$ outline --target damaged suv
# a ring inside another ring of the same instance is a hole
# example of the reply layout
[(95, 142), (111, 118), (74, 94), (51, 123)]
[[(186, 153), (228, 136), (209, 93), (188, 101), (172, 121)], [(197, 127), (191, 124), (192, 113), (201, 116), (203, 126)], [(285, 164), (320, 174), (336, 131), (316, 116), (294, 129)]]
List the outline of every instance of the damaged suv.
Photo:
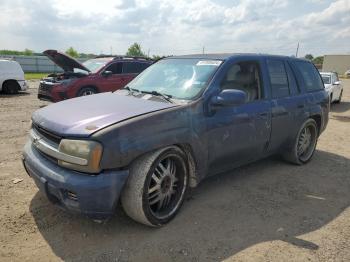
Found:
[(23, 158), (24, 167), (40, 189), (52, 202), (68, 210), (82, 213), (93, 219), (104, 219), (114, 214), (119, 198), (124, 209), (129, 216), (137, 221), (150, 226), (160, 226), (171, 220), (179, 210), (189, 187), (195, 187), (206, 176), (223, 172), (273, 154), (282, 154), (286, 160), (299, 165), (306, 163), (312, 158), (318, 138), (328, 123), (329, 99), (320, 75), (311, 62), (289, 57), (246, 54), (217, 54), (171, 57), (160, 60), (148, 68), (123, 89), (115, 92), (77, 98), (50, 105), (35, 112), (32, 117), (32, 127), (29, 140), (24, 149)]
[(57, 65), (65, 71), (63, 73), (51, 74), (41, 80), (39, 85), (38, 98), (42, 100), (46, 100), (56, 102), (74, 97), (90, 95), (97, 93), (114, 91), (123, 87), (153, 62), (152, 60), (140, 57), (114, 56), (101, 56), (81, 63), (65, 54), (54, 50), (47, 50), (42, 53), (45, 55)]

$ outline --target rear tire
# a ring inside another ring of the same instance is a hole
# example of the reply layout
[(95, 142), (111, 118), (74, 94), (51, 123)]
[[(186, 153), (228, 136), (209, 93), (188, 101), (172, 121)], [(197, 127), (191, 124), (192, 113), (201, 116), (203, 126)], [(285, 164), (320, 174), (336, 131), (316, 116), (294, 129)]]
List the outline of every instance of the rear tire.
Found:
[(81, 88), (77, 94), (78, 98), (79, 96), (83, 96), (92, 95), (98, 93), (94, 87), (84, 87), (82, 88)]
[(17, 82), (13, 81), (7, 81), (5, 82), (4, 83), (2, 89), (5, 94), (17, 94), (19, 90), (19, 86)]
[(304, 164), (310, 161), (314, 153), (317, 144), (318, 134), (318, 128), (316, 123), (314, 119), (307, 119), (301, 127), (297, 135), (293, 144), (289, 150), (283, 154), (284, 159), (290, 162), (295, 164), (300, 165)]
[(188, 183), (188, 173), (185, 155), (178, 147), (172, 146), (149, 153), (138, 159), (131, 165), (129, 177), (121, 196), (122, 206), (129, 217), (143, 224), (154, 227), (162, 226), (174, 218), (183, 203)]

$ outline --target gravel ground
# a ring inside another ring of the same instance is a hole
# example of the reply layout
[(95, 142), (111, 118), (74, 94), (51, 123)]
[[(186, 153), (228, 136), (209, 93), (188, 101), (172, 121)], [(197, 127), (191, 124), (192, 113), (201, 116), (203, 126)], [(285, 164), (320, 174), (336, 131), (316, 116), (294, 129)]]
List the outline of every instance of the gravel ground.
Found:
[(119, 206), (116, 216), (106, 224), (97, 224), (83, 217), (69, 214), (52, 205), (37, 189), (33, 182), (26, 174), (21, 163), (21, 151), (27, 138), (32, 112), (47, 103), (39, 101), (36, 97), (38, 82), (31, 82), (28, 92), (13, 96), (0, 95), (0, 153), (0, 261), (198, 261), (350, 261), (350, 253), (350, 80), (344, 80), (344, 99), (341, 104), (332, 106), (329, 125), (320, 138), (314, 158), (309, 164), (300, 167), (288, 164), (277, 158), (269, 158), (239, 169), (207, 179), (190, 193), (180, 213), (171, 223), (160, 229), (148, 228), (129, 219)]

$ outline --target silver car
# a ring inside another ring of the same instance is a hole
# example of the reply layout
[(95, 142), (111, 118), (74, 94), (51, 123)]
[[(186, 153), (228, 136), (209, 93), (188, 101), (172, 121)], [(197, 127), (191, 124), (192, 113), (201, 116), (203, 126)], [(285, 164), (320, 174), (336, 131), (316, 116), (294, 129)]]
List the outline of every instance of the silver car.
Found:
[(326, 90), (330, 98), (330, 103), (337, 102), (335, 103), (340, 103), (341, 101), (342, 96), (343, 92), (343, 87), (341, 81), (339, 81), (338, 74), (334, 72), (322, 72), (319, 74), (321, 74), (324, 84)]

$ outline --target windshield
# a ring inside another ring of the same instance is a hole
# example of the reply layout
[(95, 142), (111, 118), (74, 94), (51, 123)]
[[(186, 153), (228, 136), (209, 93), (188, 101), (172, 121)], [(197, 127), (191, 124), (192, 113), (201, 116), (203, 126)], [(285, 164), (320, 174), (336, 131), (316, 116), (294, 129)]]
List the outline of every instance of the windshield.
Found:
[[(90, 70), (91, 73), (95, 73), (105, 65), (107, 65), (105, 64), (111, 60), (109, 59), (91, 59), (82, 63), (86, 68)], [(85, 73), (87, 72), (85, 70), (77, 69), (78, 68), (74, 69), (74, 72)]]
[(193, 98), (203, 90), (222, 62), (218, 60), (185, 59), (177, 59), (164, 59), (151, 66), (144, 71), (127, 86), (131, 88), (146, 92), (156, 92), (171, 96), (176, 99), (183, 99), (188, 100)]
[(324, 84), (330, 84), (331, 83), (331, 79), (330, 75), (325, 75), (323, 74), (321, 75), (323, 80)]

